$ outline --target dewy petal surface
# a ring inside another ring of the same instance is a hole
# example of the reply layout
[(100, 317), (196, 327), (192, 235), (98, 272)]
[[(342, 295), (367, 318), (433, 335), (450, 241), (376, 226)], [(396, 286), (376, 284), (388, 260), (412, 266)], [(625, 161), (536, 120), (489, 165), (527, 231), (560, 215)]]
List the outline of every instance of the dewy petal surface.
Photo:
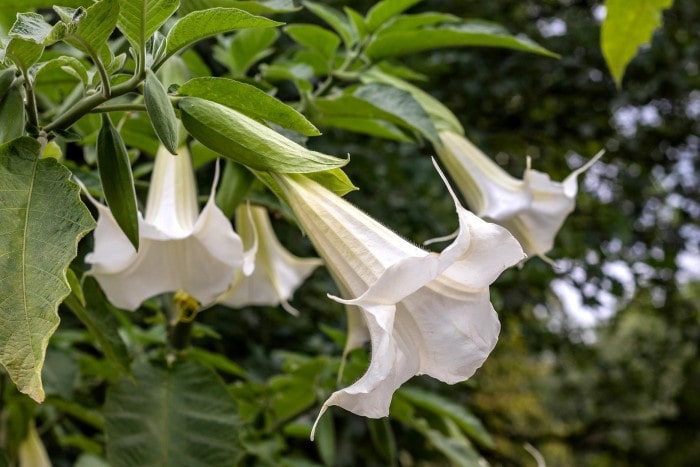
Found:
[(529, 163), (522, 180), (514, 179), (463, 136), (452, 132), (441, 132), (440, 137), (443, 145), (436, 150), (467, 201), (480, 217), (506, 227), (519, 241), (528, 255), (536, 255), (544, 258), (553, 247), (555, 237), (570, 213), (574, 210), (577, 191), (577, 176), (602, 156), (602, 151), (584, 166), (574, 172), (562, 182), (552, 181), (548, 174), (530, 169)]
[(295, 315), (299, 312), (288, 303), (295, 291), (322, 262), (319, 258), (301, 258), (292, 254), (280, 243), (275, 234), (266, 209), (258, 206), (238, 207), (236, 214), (237, 230), (241, 236), (246, 249), (252, 248), (253, 242), (257, 242), (257, 253), (255, 257), (255, 268), (251, 276), (238, 274), (233, 287), (216, 300), (231, 307), (241, 307), (251, 305), (262, 305), (275, 306), (280, 304), (289, 312)]
[[(331, 405), (340, 406), (357, 414), (375, 418), (387, 415), (393, 392), (413, 375), (427, 374), (450, 384), (468, 379), (481, 365), (495, 345), (500, 327), (497, 316), (489, 301), (488, 285), (506, 268), (525, 258), (520, 245), (506, 229), (483, 221), (460, 206), (450, 189), (460, 221), (460, 231), (452, 244), (439, 253), (430, 253), (403, 239), (350, 204), (310, 180), (297, 176), (279, 177), (280, 184), (293, 210), (344, 293), (357, 298), (335, 300), (358, 308), (368, 330), (372, 348), (372, 358), (367, 372), (355, 383), (332, 394), (323, 406), (321, 414)], [(361, 339), (363, 334), (355, 329), (353, 334)]]
[(212, 303), (231, 283), (235, 269), (242, 265), (242, 243), (226, 217), (214, 203), (214, 187), (201, 214), (197, 214), (195, 181), (190, 160), (163, 160), (163, 158), (180, 159), (190, 157), (186, 148), (182, 148), (177, 157), (159, 149), (153, 174), (146, 219), (139, 217), (140, 241), (139, 252), (135, 251), (117, 225), (108, 208), (94, 200), (99, 216), (94, 235), (95, 250), (86, 256), (86, 262), (92, 265), (89, 273), (96, 278), (112, 303), (120, 308), (134, 310), (146, 299), (161, 293), (183, 290), (203, 304)]

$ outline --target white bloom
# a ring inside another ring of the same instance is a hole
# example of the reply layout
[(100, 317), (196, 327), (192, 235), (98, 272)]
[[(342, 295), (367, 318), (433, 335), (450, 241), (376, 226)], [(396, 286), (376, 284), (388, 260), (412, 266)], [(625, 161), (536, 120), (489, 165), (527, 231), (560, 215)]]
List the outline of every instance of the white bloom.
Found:
[(602, 156), (602, 151), (586, 164), (572, 173), (562, 182), (552, 181), (548, 174), (533, 170), (528, 165), (522, 180), (514, 178), (501, 168), (463, 136), (449, 131), (442, 131), (440, 135), (442, 146), (435, 146), (438, 154), (471, 208), (478, 216), (506, 227), (519, 241), (529, 256), (536, 255), (546, 260), (546, 253), (552, 249), (555, 237), (569, 214), (574, 210), (578, 188), (577, 177)]
[(181, 148), (177, 156), (172, 155), (162, 146), (156, 156), (144, 219), (139, 212), (140, 248), (137, 252), (116, 223), (108, 207), (92, 199), (99, 212), (98, 222), (94, 234), (94, 251), (86, 256), (86, 262), (92, 265), (89, 273), (97, 279), (110, 301), (119, 308), (134, 310), (146, 299), (161, 293), (182, 290), (205, 305), (213, 302), (232, 282), (235, 270), (243, 265), (243, 252), (241, 239), (234, 231), (228, 219), (214, 203), (214, 191), (218, 178), (218, 167), (208, 202), (200, 214), (197, 199), (196, 184), (189, 152), (186, 147)]
[(312, 180), (298, 175), (277, 176), (280, 186), (303, 228), (307, 233), (345, 296), (358, 298), (347, 300), (333, 297), (336, 301), (358, 307), (369, 332), (372, 348), (372, 359), (366, 373), (355, 383), (332, 394), (323, 406), (319, 418), (329, 406), (336, 405), (360, 415), (376, 418), (388, 415), (392, 395), (399, 386), (414, 375), (425, 374), (451, 384), (468, 379), (482, 364), (496, 343), (500, 327), (497, 316), (489, 300), (489, 286), (504, 269), (515, 264), (525, 257), (520, 245), (506, 229), (483, 221), (462, 207), (450, 189), (459, 219), (460, 229), (455, 241), (439, 254), (426, 251), (410, 243)]
[(284, 309), (295, 316), (299, 312), (288, 303), (295, 291), (303, 282), (323, 262), (318, 258), (301, 258), (294, 255), (284, 248), (275, 235), (266, 208), (257, 206), (249, 207), (242, 206), (237, 209), (236, 218), (236, 229), (243, 240), (244, 247), (256, 252), (252, 275), (247, 276), (241, 272), (237, 272), (231, 289), (224, 293), (217, 301), (235, 308), (251, 305), (265, 305), (274, 306), (281, 304)]

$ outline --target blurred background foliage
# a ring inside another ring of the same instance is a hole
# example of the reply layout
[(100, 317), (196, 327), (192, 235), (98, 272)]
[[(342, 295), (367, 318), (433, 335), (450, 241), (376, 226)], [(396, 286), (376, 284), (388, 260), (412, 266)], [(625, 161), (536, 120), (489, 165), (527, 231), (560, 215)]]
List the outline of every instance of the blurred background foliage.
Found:
[[(601, 2), (572, 0), (427, 0), (410, 10), (446, 12), (498, 22), (561, 55), (559, 60), (501, 49), (453, 49), (407, 56), (401, 62), (426, 76), (419, 85), (451, 109), (465, 127), (467, 136), (513, 175), (521, 176), (528, 155), (534, 167), (560, 180), (603, 147), (608, 153), (581, 178), (577, 207), (560, 233), (551, 257), (557, 260), (557, 270), (536, 258), (503, 274), (490, 291), (503, 325), (498, 346), (480, 371), (466, 383), (449, 386), (418, 377), (396, 394), (391, 419), (367, 420), (334, 407), (323, 419), (315, 445), (308, 441), (309, 426), (324, 399), (336, 387), (345, 323), (343, 307), (325, 297), (336, 290), (325, 270), (317, 270), (292, 301), (302, 314), (296, 319), (278, 308), (210, 309), (198, 317), (193, 336), (193, 358), (216, 368), (234, 397), (245, 428), (241, 429), (243, 465), (476, 465), (475, 451), (495, 466), (535, 466), (540, 454), (549, 466), (700, 466), (700, 357), (700, 205), (698, 171), (700, 147), (700, 4), (695, 0), (675, 0), (653, 40), (629, 66), (621, 90), (617, 90), (605, 66), (600, 49)], [(38, 414), (38, 429), (55, 465), (102, 465), (104, 420), (100, 414), (107, 385), (120, 374), (88, 345), (92, 341), (77, 320), (61, 308), (62, 326), (51, 341), (44, 376), (48, 401), (38, 409), (2, 378), (2, 400), (12, 408), (2, 425), (13, 434), (12, 421)], [(431, 165), (431, 149), (322, 127), (323, 136), (308, 141), (311, 147), (337, 155), (352, 154), (347, 172), (360, 190), (346, 197), (415, 243), (455, 230), (454, 207)], [(143, 352), (164, 342), (162, 320), (147, 304), (143, 312), (126, 316), (117, 312), (129, 347)], [(274, 224), (279, 237), (296, 255), (313, 255), (313, 249), (297, 228), (280, 217)], [(348, 385), (365, 370), (368, 352), (360, 348), (350, 354), (340, 384)], [(226, 71), (214, 58), (211, 41), (195, 48), (215, 73)], [(329, 1), (325, 4), (365, 12), (374, 1)], [(293, 88), (281, 86), (277, 97), (289, 102), (298, 99)], [(308, 11), (288, 15), (298, 21), (319, 22)], [(455, 424), (470, 436), (460, 438)]]

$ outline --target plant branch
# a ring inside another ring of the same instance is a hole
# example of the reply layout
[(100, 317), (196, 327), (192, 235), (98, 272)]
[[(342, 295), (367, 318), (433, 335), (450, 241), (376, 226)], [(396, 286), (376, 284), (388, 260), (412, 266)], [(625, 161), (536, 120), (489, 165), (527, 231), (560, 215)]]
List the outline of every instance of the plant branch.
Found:
[(146, 111), (146, 107), (144, 104), (131, 103), (127, 104), (101, 105), (92, 109), (91, 112), (95, 113), (114, 112), (140, 111)]
[(27, 71), (23, 67), (21, 71), (23, 78), (23, 83), (26, 94), (26, 102), (25, 106), (27, 110), (28, 117), (31, 127), (38, 129), (39, 125), (38, 111), (37, 107), (36, 98), (34, 93), (33, 84)]

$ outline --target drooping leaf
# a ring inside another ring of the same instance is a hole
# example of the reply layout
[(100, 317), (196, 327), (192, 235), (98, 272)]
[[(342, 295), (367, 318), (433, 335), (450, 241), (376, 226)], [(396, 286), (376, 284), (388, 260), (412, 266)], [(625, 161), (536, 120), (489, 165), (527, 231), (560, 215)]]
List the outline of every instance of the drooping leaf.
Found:
[(97, 138), (97, 157), (98, 169), (105, 198), (112, 214), (117, 223), (135, 248), (138, 249), (139, 239), (138, 212), (133, 177), (127, 150), (119, 133), (112, 123), (107, 113), (103, 113), (101, 126)]
[(141, 364), (133, 369), (133, 379), (122, 378), (108, 390), (104, 412), (107, 441), (107, 456), (111, 465), (115, 467), (158, 465), (173, 467), (198, 467), (231, 466), (241, 449), (238, 439), (238, 432), (241, 427), (234, 401), (219, 377), (205, 366), (192, 362), (175, 361), (170, 368), (148, 364)]
[(298, 43), (306, 47), (319, 53), (328, 61), (332, 60), (340, 43), (340, 39), (334, 34), (326, 29), (316, 25), (306, 24), (292, 24), (284, 28), (284, 32), (294, 39)]
[(20, 138), (0, 146), (0, 210), (5, 212), (0, 229), (0, 269), (4, 278), (0, 282), (0, 361), (20, 391), (41, 402), (44, 397), (41, 379), (41, 373), (48, 341), (59, 323), (57, 306), (70, 291), (65, 275), (70, 262), (76, 255), (77, 241), (95, 226), (94, 222), (84, 204), (79, 200), (79, 188), (69, 180), (70, 172), (52, 158), (39, 159), (40, 144), (32, 138)]
[(220, 7), (225, 8), (235, 8), (243, 10), (253, 14), (266, 14), (287, 13), (299, 10), (299, 6), (295, 5), (294, 0), (200, 0), (181, 0), (180, 13), (184, 15), (194, 11)]
[(257, 120), (270, 122), (308, 136), (315, 136), (320, 134), (317, 128), (295, 109), (264, 92), (254, 86), (237, 81), (224, 78), (207, 77), (192, 79), (181, 86), (178, 91), (179, 95), (198, 97), (216, 102), (239, 111)]
[[(84, 282), (84, 286), (81, 290), (79, 283), (72, 285), (72, 293), (66, 299), (65, 303), (78, 318), (87, 328), (95, 339), (105, 356), (123, 372), (127, 372), (129, 368), (129, 355), (125, 344), (118, 332), (119, 323), (114, 315), (115, 311), (100, 291), (95, 278), (87, 277)], [(79, 299), (84, 291), (84, 300)]]
[(357, 38), (353, 33), (353, 29), (347, 17), (346, 17), (339, 11), (329, 6), (320, 3), (308, 1), (304, 1), (303, 4), (307, 9), (331, 26), (340, 36), (347, 47), (349, 47), (355, 43)]
[(636, 54), (640, 46), (646, 44), (650, 41), (654, 31), (662, 24), (662, 11), (672, 6), (673, 0), (636, 0), (633, 6), (625, 0), (606, 0), (605, 5), (607, 13), (601, 29), (601, 46), (605, 59), (617, 86), (620, 87), (626, 67)]
[(179, 5), (179, 0), (119, 0), (119, 11), (118, 26), (128, 40), (136, 50), (141, 50), (146, 41), (175, 11)]
[(189, 133), (204, 145), (212, 150), (237, 162), (256, 170), (290, 173), (305, 173), (322, 171), (340, 167), (346, 164), (347, 160), (312, 151), (292, 141), (262, 124), (234, 110), (211, 101), (187, 96), (178, 102), (181, 113), (182, 122)]
[(263, 17), (257, 16), (235, 8), (214, 8), (212, 9), (192, 12), (178, 21), (169, 32), (167, 37), (166, 58), (198, 41), (218, 34), (246, 28), (264, 28), (273, 27), (283, 24)]
[(555, 57), (558, 56), (524, 36), (513, 36), (501, 26), (496, 24), (478, 20), (473, 20), (432, 27), (423, 27), (415, 29), (389, 29), (380, 31), (369, 45), (366, 52), (369, 57), (375, 60), (409, 54), (437, 48), (465, 46), (500, 47), (541, 54), (546, 56)]
[(176, 155), (179, 143), (178, 130), (179, 123), (174, 110), (173, 106), (170, 101), (166, 90), (153, 71), (147, 68), (144, 86), (144, 100), (149, 118), (156, 134), (162, 143), (170, 153)]
[(370, 31), (374, 31), (384, 24), (393, 17), (410, 8), (423, 0), (382, 0), (384, 1), (377, 2), (368, 12), (366, 16), (367, 26)]

